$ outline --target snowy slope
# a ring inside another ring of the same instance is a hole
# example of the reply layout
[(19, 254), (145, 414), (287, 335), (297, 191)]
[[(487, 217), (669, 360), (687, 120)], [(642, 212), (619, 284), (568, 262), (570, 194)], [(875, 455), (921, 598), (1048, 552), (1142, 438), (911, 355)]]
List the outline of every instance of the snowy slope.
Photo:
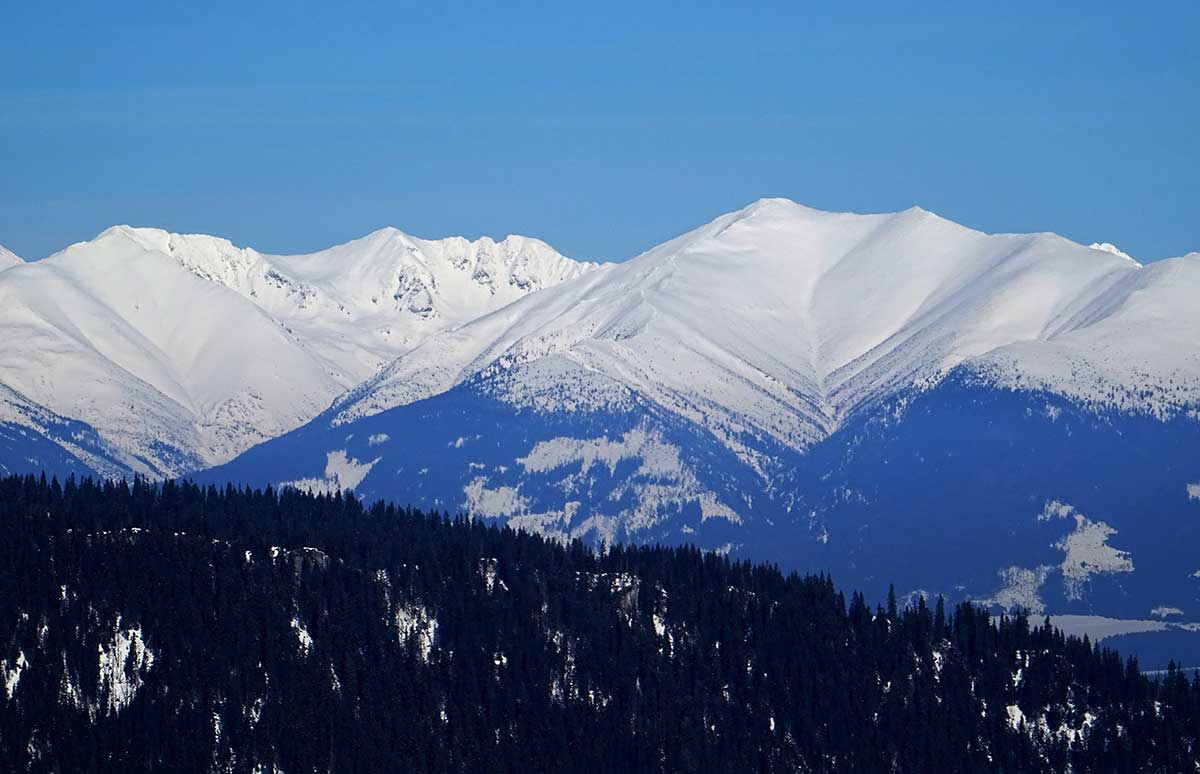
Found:
[(326, 407), (333, 398), (427, 336), (505, 304), (527, 292), (592, 268), (563, 258), (541, 242), (512, 237), (500, 243), (451, 239), (436, 242), (414, 239), (391, 228), (311, 256), (266, 256), (215, 238), (117, 226), (42, 261), (4, 271), (0, 287), (0, 382), (28, 403), (94, 427), (128, 471), (171, 476), (222, 462), (248, 447), (300, 425)]
[[(337, 402), (337, 424), (436, 394), (479, 373), (495, 373), (508, 399), (520, 405), (536, 394), (539, 405), (584, 406), (612, 399), (614, 383), (705, 426), (735, 449), (745, 436), (764, 435), (798, 450), (834, 432), (851, 414), (911, 385), (931, 385), (960, 363), (975, 363), (1009, 381), (1036, 379), (1042, 387), (1102, 400), (1116, 387), (1160, 409), (1200, 398), (1200, 312), (1186, 299), (1200, 293), (1200, 265), (1191, 257), (1143, 267), (1122, 254), (1082, 246), (1052, 234), (990, 235), (968, 229), (917, 208), (894, 214), (868, 215), (818, 212), (784, 199), (755, 202), (618, 266), (564, 283), (425, 343)], [(1158, 389), (1173, 380), (1173, 393)]]
[(72, 473), (79, 476), (97, 473), (111, 477), (118, 477), (128, 472), (128, 467), (112, 457), (105, 443), (92, 428), (83, 423), (60, 416), (30, 401), (7, 387), (0, 385), (0, 474), (41, 471), (64, 478)]
[(473, 242), (457, 237), (431, 241), (412, 237), (393, 228), (385, 228), (362, 238), (312, 254), (288, 256), (266, 255), (213, 237), (177, 235), (154, 229), (126, 229), (127, 233), (147, 248), (168, 256), (199, 277), (225, 286), (244, 296), (304, 339), (329, 367), (356, 383), (374, 374), (380, 368), (433, 333), (454, 328), (531, 292), (589, 272), (595, 265), (564, 258), (542, 241), (513, 235), (498, 243), (486, 237)]
[(1086, 306), (1060, 320), (1041, 340), (1011, 344), (979, 358), (979, 367), (996, 376), (1005, 386), (1048, 390), (1083, 402), (1166, 416), (1200, 401), (1200, 311), (1195, 300), (1200, 297), (1200, 252), (1160, 261), (1126, 272), (1118, 282), (1091, 297)]
[(23, 263), (23, 261), (16, 255), (2, 246), (0, 246), (0, 271), (4, 271), (6, 269)]

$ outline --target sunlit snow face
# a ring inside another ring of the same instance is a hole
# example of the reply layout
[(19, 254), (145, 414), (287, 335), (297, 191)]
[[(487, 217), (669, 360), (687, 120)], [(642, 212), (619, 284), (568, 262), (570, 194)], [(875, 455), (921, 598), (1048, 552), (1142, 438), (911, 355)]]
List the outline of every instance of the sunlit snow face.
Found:
[[(29, 417), (51, 414), (81, 421), (97, 434), (100, 454), (85, 452), (68, 432), (53, 440), (104, 474), (176, 475), (226, 461), (250, 446), (281, 434), (314, 417), (333, 400), (427, 338), (499, 308), (536, 288), (547, 287), (595, 268), (566, 259), (540, 241), (513, 236), (503, 241), (419, 240), (390, 228), (316, 254), (274, 257), (213, 237), (120, 226), (19, 271), (0, 282), (0, 330), (23, 330), (21, 336), (0, 336), (0, 357), (13, 358), (14, 368), (5, 369), (3, 385), (21, 396), (4, 403), (21, 424), (46, 430), (47, 424)], [(18, 262), (0, 252), (0, 270)]]

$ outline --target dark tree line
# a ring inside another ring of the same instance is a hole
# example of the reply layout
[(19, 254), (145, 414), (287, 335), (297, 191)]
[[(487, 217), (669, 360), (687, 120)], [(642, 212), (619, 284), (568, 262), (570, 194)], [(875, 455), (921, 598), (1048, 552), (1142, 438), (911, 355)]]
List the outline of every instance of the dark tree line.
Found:
[(0, 642), (5, 694), (0, 695), (0, 769), (16, 772), (158, 771), (657, 772), (1194, 772), (1200, 735), (1200, 681), (1175, 670), (1152, 682), (1119, 655), (1020, 616), (996, 618), (967, 604), (947, 611), (940, 600), (900, 609), (893, 597), (874, 609), (857, 593), (847, 601), (828, 577), (803, 577), (686, 548), (617, 548), (604, 554), (474, 522), (346, 497), (244, 489), (12, 477), (0, 480)]

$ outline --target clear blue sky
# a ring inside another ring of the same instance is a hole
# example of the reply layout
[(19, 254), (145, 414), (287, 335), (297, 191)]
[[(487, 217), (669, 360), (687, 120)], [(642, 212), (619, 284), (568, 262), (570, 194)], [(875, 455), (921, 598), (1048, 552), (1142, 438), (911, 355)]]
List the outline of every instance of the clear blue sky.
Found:
[(5, 3), (0, 24), (0, 243), (32, 260), (121, 222), (220, 235), (271, 252), (315, 250), (389, 224), (420, 236), (528, 233), (580, 258), (621, 259), (760, 196), (785, 196), (822, 209), (886, 212), (917, 204), (970, 226), (990, 231), (1053, 230), (1080, 241), (1111, 241), (1144, 261), (1200, 249), (1200, 1), (1167, 3), (680, 3), (303, 3)]

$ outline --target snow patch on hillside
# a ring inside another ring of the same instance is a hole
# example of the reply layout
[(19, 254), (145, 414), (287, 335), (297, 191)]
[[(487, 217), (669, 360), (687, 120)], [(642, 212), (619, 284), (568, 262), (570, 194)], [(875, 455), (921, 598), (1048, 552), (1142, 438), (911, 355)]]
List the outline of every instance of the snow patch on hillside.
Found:
[(378, 457), (368, 462), (361, 462), (348, 456), (347, 450), (329, 451), (323, 478), (309, 478), (280, 482), (279, 487), (288, 487), (317, 494), (334, 494), (340, 491), (353, 489), (364, 480), (371, 470), (383, 457)]
[(427, 611), (424, 606), (412, 604), (399, 604), (394, 611), (394, 625), (399, 642), (403, 645), (413, 645), (420, 660), (425, 663), (430, 662), (439, 624), (436, 618)]
[(637, 460), (639, 465), (611, 495), (611, 499), (619, 500), (628, 492), (633, 492), (638, 503), (632, 513), (625, 511), (624, 528), (639, 531), (656, 523), (655, 514), (661, 506), (696, 501), (700, 507), (702, 520), (721, 518), (739, 524), (741, 520), (735, 511), (720, 501), (714, 493), (704, 488), (695, 474), (681, 459), (679, 449), (665, 441), (661, 434), (640, 427), (626, 433), (618, 440), (610, 440), (606, 436), (590, 439), (562, 437), (540, 442), (525, 457), (516, 459), (526, 473), (543, 473), (569, 465), (580, 464), (579, 479), (564, 482), (568, 494), (578, 491), (584, 477), (594, 465), (602, 465), (615, 477), (617, 464), (624, 460)]
[(1180, 608), (1167, 606), (1156, 606), (1151, 611), (1151, 615), (1156, 618), (1165, 619), (1169, 617), (1182, 616), (1183, 612)]
[(976, 600), (983, 604), (999, 606), (1005, 610), (1023, 608), (1035, 615), (1042, 615), (1046, 609), (1040, 593), (1050, 573), (1057, 569), (1062, 573), (1064, 593), (1068, 600), (1081, 600), (1087, 583), (1094, 575), (1134, 572), (1131, 554), (1108, 545), (1107, 539), (1118, 532), (1104, 521), (1093, 521), (1082, 514), (1072, 505), (1056, 500), (1046, 502), (1036, 519), (1040, 522), (1063, 520), (1074, 520), (1074, 528), (1052, 546), (1063, 552), (1063, 561), (1057, 566), (1044, 565), (1035, 568), (1009, 567), (998, 571), (1002, 581), (1001, 588), (989, 596)]
[(1066, 519), (1073, 515), (1075, 509), (1071, 505), (1055, 500), (1050, 500), (1044, 505), (1042, 513), (1037, 517), (1038, 521), (1049, 521), (1055, 518), (1062, 519)]
[(1009, 727), (1014, 731), (1020, 731), (1025, 725), (1025, 716), (1018, 704), (1011, 704), (1006, 707), (1006, 713)]
[(1111, 637), (1128, 634), (1163, 631), (1173, 627), (1163, 621), (1132, 619), (1119, 619), (1096, 615), (1053, 615), (1052, 620), (1053, 625), (1065, 634), (1081, 637), (1086, 634), (1095, 642)]
[(1186, 489), (1189, 499), (1194, 500), (1200, 500), (1200, 481), (1195, 483), (1187, 484)]
[(311, 651), (314, 642), (303, 620), (296, 613), (291, 620), (290, 626), (293, 633), (296, 638), (299, 652), (302, 657), (307, 657)]
[(1064, 592), (1068, 599), (1075, 600), (1082, 598), (1083, 589), (1092, 575), (1134, 572), (1134, 566), (1129, 553), (1107, 545), (1108, 538), (1118, 531), (1102, 521), (1092, 521), (1069, 505), (1053, 501), (1047, 504), (1038, 520), (1047, 520), (1053, 517), (1065, 519), (1073, 516), (1075, 523), (1074, 530), (1053, 545), (1064, 552), (1064, 558), (1060, 568), (1063, 574)]
[(1040, 592), (1050, 572), (1055, 568), (1051, 566), (1041, 566), (1031, 569), (1013, 566), (998, 571), (1002, 583), (1001, 588), (988, 597), (977, 600), (980, 604), (999, 607), (1006, 611), (1021, 609), (1027, 610), (1031, 615), (1040, 616), (1046, 611)]
[(7, 699), (11, 700), (20, 681), (23, 671), (28, 665), (23, 651), (19, 651), (11, 666), (7, 659), (0, 660), (0, 672), (3, 672), (4, 678), (5, 692)]
[(156, 655), (145, 643), (140, 625), (135, 627), (122, 626), (118, 615), (112, 639), (98, 646), (98, 696), (107, 714), (114, 714), (129, 706), (138, 691), (144, 683), (146, 674), (153, 666)]
[[(476, 476), (464, 488), (464, 510), (478, 516), (508, 518), (507, 525), (563, 541), (593, 535), (603, 544), (613, 544), (621, 533), (632, 535), (647, 530), (693, 506), (699, 511), (700, 521), (716, 518), (740, 524), (739, 514), (703, 485), (693, 469), (682, 460), (679, 449), (666, 441), (660, 432), (642, 426), (617, 437), (579, 438), (563, 436), (537, 442), (527, 455), (516, 460), (525, 476), (559, 477), (552, 482), (555, 492), (563, 497), (562, 505), (545, 506), (537, 498), (521, 493), (521, 487), (491, 481), (487, 476)], [(615, 480), (604, 502), (588, 504), (598, 470)], [(624, 462), (632, 463), (631, 469), (617, 471)]]
[(528, 509), (528, 501), (519, 494), (518, 488), (503, 486), (492, 489), (486, 486), (487, 478), (481, 476), (474, 479), (463, 489), (466, 499), (463, 504), (463, 510), (470, 515), (485, 515), (491, 517), (510, 517), (525, 513)]

